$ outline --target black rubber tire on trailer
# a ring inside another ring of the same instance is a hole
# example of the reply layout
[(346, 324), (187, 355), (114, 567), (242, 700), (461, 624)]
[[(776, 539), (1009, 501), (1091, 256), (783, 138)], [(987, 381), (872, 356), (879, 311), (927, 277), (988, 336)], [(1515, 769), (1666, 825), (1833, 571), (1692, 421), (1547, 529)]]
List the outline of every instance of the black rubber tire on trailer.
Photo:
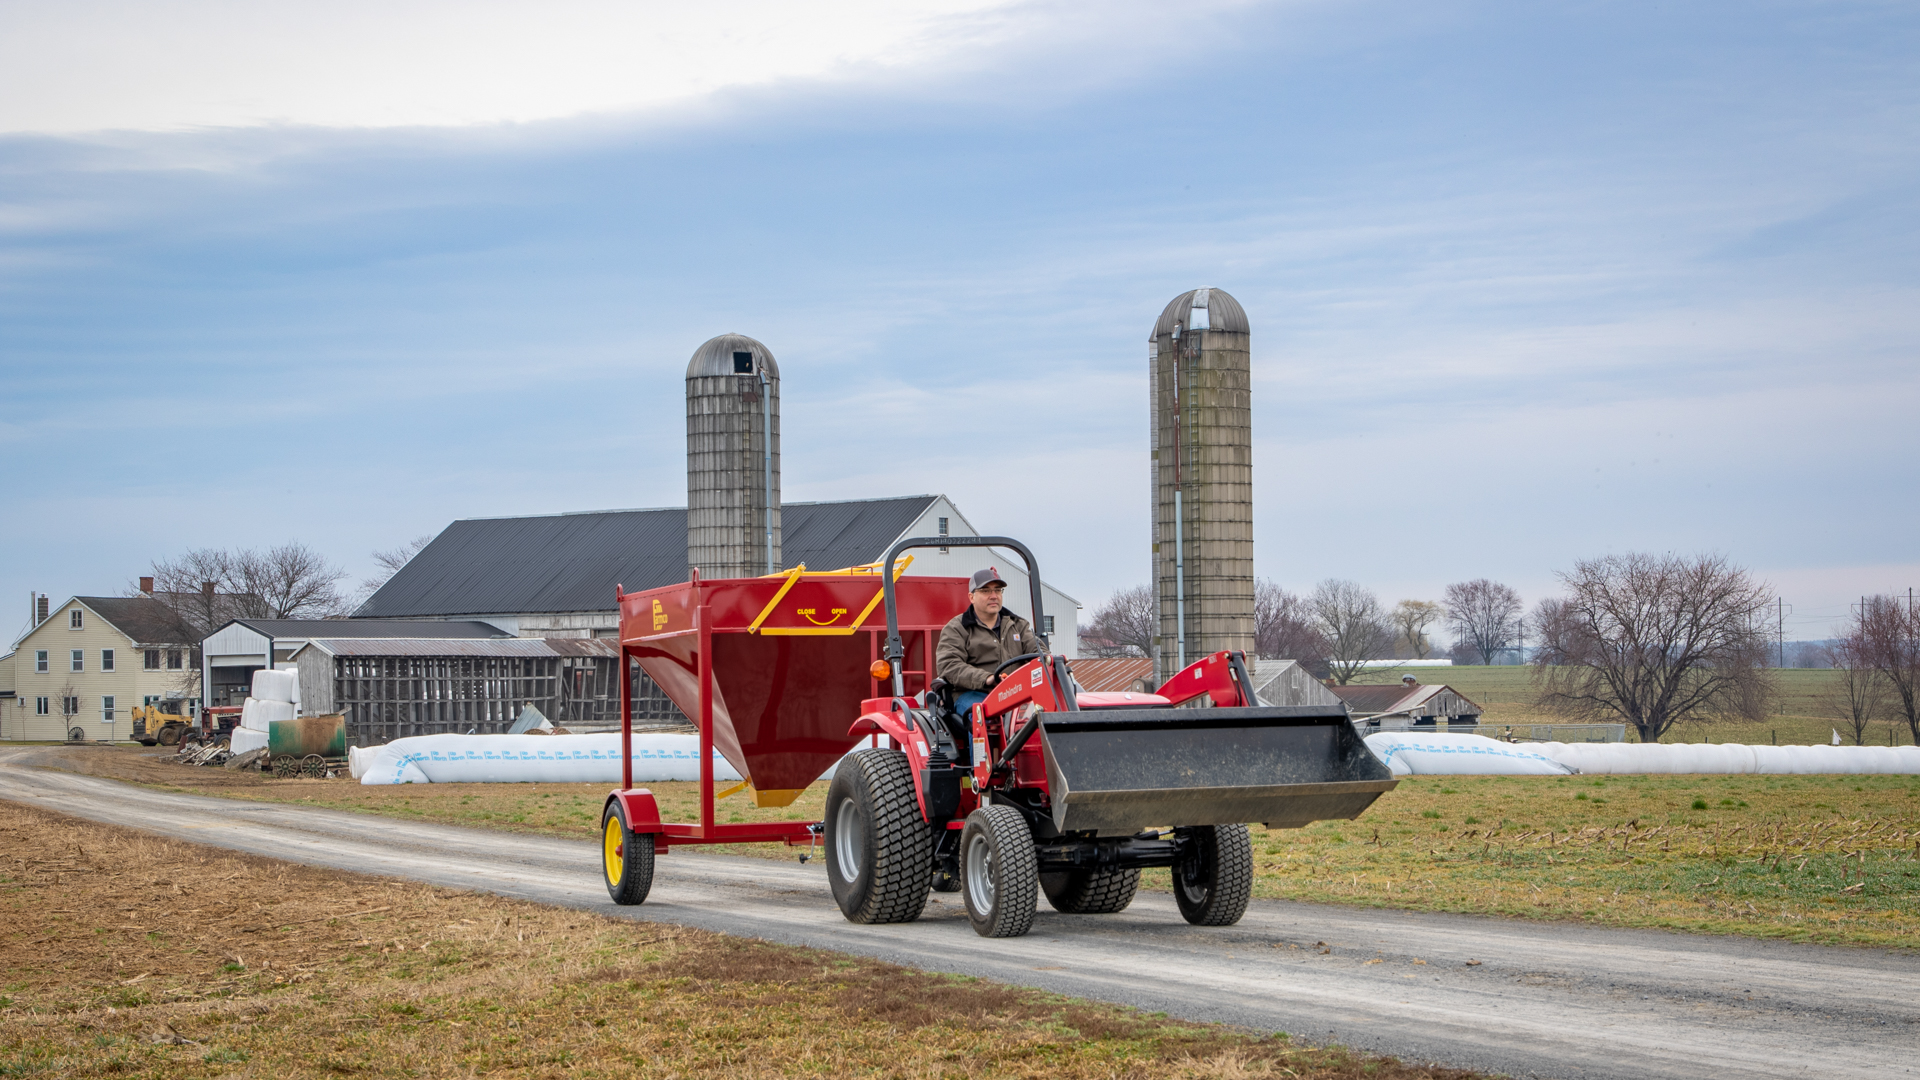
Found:
[(603, 878), (614, 903), (628, 906), (641, 904), (649, 894), (654, 873), (655, 859), (655, 837), (651, 834), (636, 834), (631, 831), (620, 803), (614, 801), (609, 804), (602, 821), (603, 855)]
[(1174, 896), (1182, 915), (1191, 925), (1224, 926), (1237, 923), (1243, 916), (1251, 896), (1254, 864), (1249, 831), (1245, 824), (1227, 824), (1180, 829), (1193, 841), (1190, 856), (1173, 866), (1171, 872)]
[(1040, 874), (1040, 885), (1048, 901), (1058, 912), (1077, 914), (1102, 914), (1117, 913), (1129, 906), (1137, 890), (1140, 874), (1139, 868), (1098, 871), (1080, 870)]
[(1037, 859), (1032, 833), (1024, 817), (1010, 806), (982, 806), (967, 817), (961, 838), (961, 862), (964, 900), (970, 923), (979, 935), (992, 938), (1017, 937), (1029, 932), (1035, 915), (1038, 887)]
[(823, 837), (828, 881), (834, 898), (848, 921), (865, 924), (909, 922), (923, 914), (933, 865), (934, 829), (922, 818), (907, 757), (899, 750), (872, 748), (853, 753), (837, 768), (827, 795)]

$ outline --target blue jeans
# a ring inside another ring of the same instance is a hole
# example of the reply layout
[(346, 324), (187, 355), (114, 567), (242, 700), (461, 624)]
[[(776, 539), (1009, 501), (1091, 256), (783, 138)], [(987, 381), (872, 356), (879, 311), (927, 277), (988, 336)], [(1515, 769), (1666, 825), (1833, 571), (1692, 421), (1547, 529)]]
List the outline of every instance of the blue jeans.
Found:
[(958, 692), (955, 697), (955, 708), (964, 721), (970, 722), (970, 715), (972, 707), (983, 702), (987, 695), (986, 691), (970, 691)]

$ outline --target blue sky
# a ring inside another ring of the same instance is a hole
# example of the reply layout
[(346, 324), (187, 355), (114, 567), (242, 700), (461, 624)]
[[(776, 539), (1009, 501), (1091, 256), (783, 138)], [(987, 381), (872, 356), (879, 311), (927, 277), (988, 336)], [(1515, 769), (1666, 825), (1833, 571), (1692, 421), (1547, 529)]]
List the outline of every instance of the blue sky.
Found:
[(192, 0), (157, 8), (101, 3), (11, 7), (0, 18), (0, 430), (6, 503), (0, 597), (118, 591), (148, 563), (191, 547), (308, 542), (361, 575), (369, 554), (466, 517), (684, 503), (683, 365), (700, 341), (733, 330), (767, 342), (784, 370), (784, 497), (795, 501), (948, 492), (979, 528), (1024, 536), (1088, 606), (1147, 575), (1145, 335), (1169, 298), (1202, 284), (1231, 291), (1253, 323), (1257, 572), (1299, 589), (1329, 575), (1363, 581), (1393, 599), (1437, 596), (1449, 581), (1490, 575), (1538, 600), (1573, 559), (1622, 550), (1720, 551), (1769, 579), (1794, 610), (1788, 636), (1822, 637), (1857, 594), (1920, 585), (1915, 418), (1920, 415), (1920, 12), (1903, 4), (1037, 4), (839, 5), (801, 22), (780, 5), (366, 5), (301, 16)]

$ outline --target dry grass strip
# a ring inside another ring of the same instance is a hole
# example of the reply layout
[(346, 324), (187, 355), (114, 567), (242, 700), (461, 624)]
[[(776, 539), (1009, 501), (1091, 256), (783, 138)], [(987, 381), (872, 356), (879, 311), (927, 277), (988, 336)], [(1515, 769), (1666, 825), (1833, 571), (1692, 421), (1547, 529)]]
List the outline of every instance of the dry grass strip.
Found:
[(1463, 1080), (1473, 1074), (1409, 1065), (979, 981), (931, 974), (857, 958), (283, 863), (61, 817), (38, 808), (0, 803), (0, 1076), (91, 1077), (790, 1077), (1277, 1077)]

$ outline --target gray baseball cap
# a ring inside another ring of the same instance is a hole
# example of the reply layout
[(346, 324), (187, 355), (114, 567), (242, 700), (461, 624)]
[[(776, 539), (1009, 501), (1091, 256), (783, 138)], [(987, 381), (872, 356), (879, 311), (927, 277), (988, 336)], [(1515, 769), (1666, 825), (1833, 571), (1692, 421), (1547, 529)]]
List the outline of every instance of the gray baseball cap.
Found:
[(996, 568), (988, 567), (973, 574), (971, 580), (970, 591), (977, 591), (989, 585), (997, 584), (1005, 588), (1006, 582), (1000, 576)]

